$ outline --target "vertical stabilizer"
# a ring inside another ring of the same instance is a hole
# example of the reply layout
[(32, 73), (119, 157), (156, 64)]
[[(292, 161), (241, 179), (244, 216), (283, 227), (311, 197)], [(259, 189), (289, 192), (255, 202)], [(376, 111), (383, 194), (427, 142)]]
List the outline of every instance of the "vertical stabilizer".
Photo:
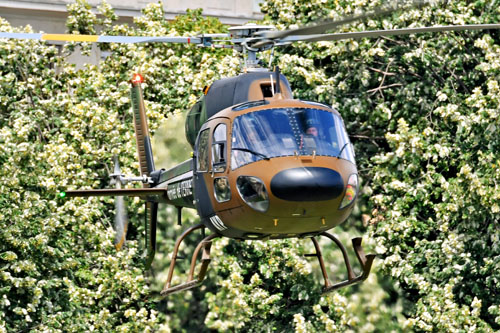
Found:
[[(134, 74), (131, 83), (131, 96), (133, 109), (134, 123), (138, 155), (141, 175), (151, 176), (151, 172), (155, 171), (151, 142), (149, 135), (149, 131), (141, 85), (144, 80), (140, 74)], [(146, 232), (145, 242), (147, 253), (145, 268), (149, 269), (154, 258), (156, 250), (156, 235), (157, 223), (158, 203), (154, 202), (146, 202)], [(150, 187), (150, 183), (143, 183), (143, 187)]]
[[(149, 135), (149, 131), (145, 109), (141, 85), (143, 79), (140, 74), (134, 74), (133, 78), (131, 81), (132, 86), (131, 91), (132, 106), (133, 106), (134, 123), (136, 138), (137, 148), (141, 175), (145, 175), (149, 176), (155, 169), (152, 150), (151, 141)], [(149, 187), (149, 184), (145, 183), (143, 187)]]

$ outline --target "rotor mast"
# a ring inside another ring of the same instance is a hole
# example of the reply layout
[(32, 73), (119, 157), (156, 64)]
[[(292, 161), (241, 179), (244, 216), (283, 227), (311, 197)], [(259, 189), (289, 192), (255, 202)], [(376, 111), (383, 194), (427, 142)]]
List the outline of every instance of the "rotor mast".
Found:
[(229, 28), (230, 36), (233, 38), (232, 42), (237, 46), (236, 49), (244, 54), (244, 60), (243, 67), (244, 71), (257, 71), (262, 70), (259, 59), (257, 57), (257, 53), (263, 51), (270, 49), (274, 47), (274, 43), (271, 43), (256, 47), (253, 45), (261, 40), (261, 38), (255, 36), (260, 32), (276, 30), (274, 26), (266, 25), (259, 25), (252, 23), (247, 23), (249, 24)]

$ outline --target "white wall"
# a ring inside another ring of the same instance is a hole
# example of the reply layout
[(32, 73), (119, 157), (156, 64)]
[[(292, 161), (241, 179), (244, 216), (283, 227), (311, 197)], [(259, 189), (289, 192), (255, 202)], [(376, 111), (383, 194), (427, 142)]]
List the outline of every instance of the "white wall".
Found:
[[(74, 1), (68, 0), (24, 0), (10, 1), (0, 0), (0, 16), (8, 20), (12, 25), (16, 26), (28, 24), (32, 25), (36, 30), (42, 30), (49, 33), (64, 32), (61, 28), (61, 23), (63, 29), (66, 13), (66, 6)], [(163, 2), (166, 15), (169, 19), (179, 14), (185, 13), (186, 9), (191, 9), (202, 8), (205, 15), (219, 17), (223, 23), (231, 25), (238, 25), (243, 24), (251, 20), (257, 20), (262, 18), (262, 15), (258, 9), (258, 3), (263, 0), (167, 0)], [(116, 13), (121, 17), (123, 21), (132, 22), (132, 17), (140, 15), (140, 10), (145, 7), (148, 3), (156, 3), (158, 0), (108, 0), (108, 3), (114, 8)], [(100, 4), (101, 0), (87, 0), (95, 8)]]
[[(35, 32), (56, 33), (66, 33), (66, 28), (65, 24), (67, 15), (66, 9), (67, 5), (75, 1), (69, 0), (26, 0), (8, 1), (0, 0), (0, 16), (8, 21), (13, 26), (20, 26), (31, 25)], [(205, 15), (218, 17), (222, 23), (230, 25), (242, 25), (251, 20), (258, 20), (262, 18), (258, 4), (263, 0), (163, 0), (166, 16), (169, 20), (180, 14), (185, 13), (186, 9), (202, 8)], [(107, 0), (120, 18), (119, 23), (132, 23), (133, 17), (141, 15), (141, 9), (152, 2), (157, 4), (158, 0)], [(69, 61), (80, 66), (86, 63), (97, 64), (101, 56), (98, 47), (95, 47), (90, 57), (83, 56), (77, 51), (70, 57)], [(101, 0), (87, 0), (95, 9), (101, 2)]]

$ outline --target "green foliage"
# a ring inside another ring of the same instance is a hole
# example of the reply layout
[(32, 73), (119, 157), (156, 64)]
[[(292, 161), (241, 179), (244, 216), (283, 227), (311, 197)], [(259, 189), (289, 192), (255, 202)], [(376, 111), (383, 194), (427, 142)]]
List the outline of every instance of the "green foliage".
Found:
[[(113, 250), (110, 227), (108, 223), (109, 207), (97, 200), (63, 200), (57, 196), (60, 187), (73, 186), (79, 187), (100, 185), (98, 178), (103, 165), (100, 161), (110, 157), (109, 147), (103, 148), (103, 142), (116, 140), (115, 136), (123, 136), (115, 126), (117, 113), (107, 113), (101, 104), (90, 98), (89, 88), (82, 83), (97, 73), (76, 72), (72, 66), (60, 61), (55, 48), (39, 42), (3, 41), (0, 45), (0, 85), (1, 107), (0, 126), (1, 162), (0, 187), (1, 191), (0, 218), (3, 227), (0, 233), (1, 273), (0, 329), (4, 331), (80, 331), (92, 328), (103, 331), (132, 327), (146, 329), (155, 323), (156, 313), (145, 299), (148, 288), (137, 261), (137, 243), (132, 241), (126, 250), (117, 254)], [(126, 318), (137, 308), (141, 319), (133, 323)], [(1, 31), (12, 31), (5, 21), (1, 21)]]
[[(144, 86), (150, 128), (155, 132), (166, 115), (176, 116), (193, 104), (204, 86), (223, 76), (235, 75), (239, 60), (226, 50), (202, 49), (188, 45), (102, 45), (110, 54), (98, 67), (89, 65), (80, 71), (63, 60), (77, 45), (67, 45), (60, 56), (55, 48), (36, 41), (1, 41), (0, 48), (0, 221), (0, 331), (171, 331), (335, 331), (492, 331), (500, 328), (499, 168), (499, 35), (497, 31), (476, 31), (296, 45), (277, 50), (275, 59), (293, 86), (295, 97), (332, 104), (341, 112), (356, 147), (363, 188), (351, 231), (335, 230), (344, 244), (357, 233), (368, 230), (371, 240), (364, 240), (381, 255), (370, 277), (363, 284), (321, 296), (318, 264), (302, 256), (315, 250), (309, 240), (254, 242), (216, 241), (212, 250), (213, 260), (206, 283), (197, 290), (174, 295), (159, 303), (150, 296), (162, 287), (173, 241), (183, 229), (175, 225), (175, 212), (169, 208), (161, 214), (159, 249), (150, 280), (142, 270), (142, 206), (138, 200), (129, 200), (130, 238), (124, 251), (116, 253), (112, 244), (112, 199), (63, 199), (57, 196), (60, 188), (106, 188), (113, 155), (118, 153), (124, 174), (134, 174), (138, 167), (132, 129), (128, 79), (137, 71), (147, 77)], [(72, 33), (104, 32), (115, 35), (187, 35), (197, 32), (223, 32), (226, 28), (215, 19), (203, 18), (198, 9), (167, 23), (160, 3), (148, 6), (136, 21), (136, 28), (113, 24), (118, 18), (105, 2), (94, 15), (84, 0), (69, 5), (68, 30)], [(430, 25), (499, 22), (498, 0), (437, 4), (339, 28), (344, 31)], [(261, 5), (268, 23), (284, 28), (328, 17), (333, 19), (376, 6), (380, 1), (301, 1), (269, 0)], [(332, 279), (339, 282), (345, 275), (341, 254), (322, 238), (321, 243)], [(6, 22), (0, 19), (0, 31), (17, 31)], [(185, 160), (185, 153), (168, 152), (168, 158)], [(191, 253), (195, 239), (190, 239), (182, 252)], [(192, 212), (184, 215), (184, 223), (197, 220)], [(367, 229), (358, 221), (361, 215), (369, 224)], [(181, 263), (178, 274), (190, 263)], [(179, 134), (179, 124), (170, 129)], [(181, 282), (185, 276), (179, 275), (174, 282)], [(79, 45), (87, 53), (90, 45)], [(164, 139), (168, 145), (179, 140)]]
[[(380, 288), (375, 273), (361, 286), (322, 296), (320, 270), (317, 263), (305, 259), (305, 254), (315, 253), (311, 241), (293, 239), (281, 241), (266, 241), (240, 242), (228, 241), (217, 243), (214, 252), (214, 263), (218, 271), (217, 290), (207, 293), (209, 310), (205, 322), (209, 328), (225, 331), (229, 330), (255, 332), (277, 331), (316, 332), (339, 332), (351, 330), (363, 332), (369, 332), (378, 329), (385, 331), (398, 328), (398, 322), (403, 320), (398, 314), (399, 307), (389, 306), (390, 302), (389, 295)], [(324, 250), (325, 260), (336, 269), (331, 271), (332, 282), (338, 282), (346, 277), (341, 251), (332, 251), (331, 244), (322, 239), (320, 243)], [(351, 235), (342, 232), (341, 238), (345, 243)]]
[[(141, 249), (136, 238), (141, 229), (138, 217), (143, 209), (136, 200), (128, 203), (132, 223), (126, 250), (116, 253), (112, 244), (112, 199), (62, 199), (58, 195), (61, 188), (106, 187), (113, 154), (119, 154), (124, 173), (133, 174), (137, 168), (128, 81), (134, 71), (142, 72), (147, 78), (148, 115), (151, 129), (155, 130), (166, 114), (187, 108), (206, 81), (217, 79), (212, 74), (234, 70), (236, 63), (231, 59), (224, 60), (227, 51), (212, 52), (213, 59), (195, 47), (174, 48), (166, 46), (159, 48), (149, 45), (107, 46), (113, 53), (97, 67), (88, 65), (80, 71), (59, 56), (56, 48), (37, 41), (9, 41), (0, 42), (0, 193), (0, 219), (3, 223), (0, 239), (0, 331), (81, 331), (94, 329), (100, 331), (150, 331), (158, 328), (164, 317), (155, 310), (156, 304), (149, 296), (149, 284), (142, 270)], [(189, 29), (223, 30), (223, 26), (213, 19), (204, 19), (199, 11), (191, 11), (184, 17), (170, 23), (164, 20), (161, 5), (150, 5), (137, 22), (139, 29), (110, 25), (117, 17), (106, 3), (100, 6), (102, 16), (93, 15), (87, 2), (79, 1), (69, 6), (68, 30), (72, 33), (95, 33), (100, 23), (109, 33), (140, 34), (183, 34)], [(16, 31), (3, 19), (0, 23), (0, 31)], [(75, 45), (68, 45), (62, 54), (69, 54)]]
[[(360, 203), (361, 213), (371, 216), (371, 233), (382, 256), (384, 272), (394, 278), (403, 291), (405, 326), (414, 330), (476, 330), (488, 331), (498, 327), (498, 248), (495, 244), (498, 233), (498, 105), (496, 95), (498, 71), (497, 59), (498, 33), (492, 30), (489, 35), (483, 32), (446, 33), (330, 43), (302, 44), (287, 48), (285, 54), (278, 54), (276, 60), (296, 88), (296, 96), (331, 103), (339, 109), (356, 144), (359, 165), (362, 173), (364, 197)], [(441, 4), (394, 14), (381, 20), (370, 20), (339, 29), (343, 31), (405, 27), (410, 24), (431, 25), (498, 22), (497, 6), (492, 3), (479, 1)], [(300, 4), (278, 0), (266, 2), (263, 7), (269, 20), (281, 28), (307, 23), (318, 17), (330, 16), (334, 18), (360, 10), (349, 2), (331, 2), (317, 1)], [(357, 1), (356, 5), (365, 8), (376, 6), (377, 2)], [(371, 215), (368, 209), (371, 205), (374, 209)]]
[[(277, 57), (279, 63), (299, 88), (298, 96), (330, 102), (339, 109), (353, 138), (367, 137), (368, 140), (355, 140), (364, 184), (362, 207), (372, 207), (370, 232), (384, 261), (382, 265), (385, 274), (392, 276), (403, 291), (405, 302), (406, 328), (419, 331), (491, 330), (500, 328), (499, 305), (499, 249), (497, 242), (499, 231), (499, 143), (498, 64), (499, 36), (497, 30), (381, 38), (289, 47), (285, 56)], [(473, 2), (455, 1), (397, 13), (382, 20), (371, 20), (346, 27), (345, 31), (406, 27), (410, 24), (422, 26), (427, 25), (494, 23), (499, 21), (498, 2), (477, 1)], [(267, 1), (264, 8), (271, 20), (278, 20), (281, 27), (306, 23), (318, 16), (333, 13), (332, 17), (352, 13), (358, 9), (349, 2), (328, 2), (320, 1), (299, 5), (285, 1)], [(366, 8), (376, 6), (375, 2), (357, 1), (356, 5)]]

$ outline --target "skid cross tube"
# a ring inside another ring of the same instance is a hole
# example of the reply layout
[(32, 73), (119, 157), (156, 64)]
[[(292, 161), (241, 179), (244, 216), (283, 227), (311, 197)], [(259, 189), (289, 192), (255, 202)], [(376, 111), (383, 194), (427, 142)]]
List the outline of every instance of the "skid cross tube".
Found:
[[(199, 285), (205, 277), (210, 261), (210, 251), (213, 239), (220, 237), (218, 234), (212, 234), (204, 238), (197, 246), (193, 254), (188, 278), (188, 282), (175, 286), (171, 286), (171, 282), (176, 261), (179, 258), (178, 253), (180, 245), (186, 236), (197, 229), (204, 228), (203, 223), (189, 228), (177, 239), (172, 256), (166, 283), (163, 289), (160, 293), (161, 296), (166, 296), (173, 293), (193, 288)], [(197, 278), (194, 278), (194, 272), (198, 255), (201, 249), (203, 249), (201, 260), (202, 263)]]
[(314, 237), (312, 238), (316, 253), (314, 254), (318, 259), (325, 283), (323, 290), (323, 295), (337, 289), (366, 280), (370, 272), (373, 261), (376, 255), (372, 254), (366, 255), (365, 254), (361, 245), (362, 239), (363, 238), (359, 237), (352, 239), (352, 244), (359, 262), (362, 268), (362, 273), (357, 276), (354, 273), (345, 248), (339, 240), (334, 235), (324, 232), (318, 235), (324, 236), (336, 243), (336, 244), (342, 252), (348, 275), (348, 279), (339, 283), (331, 284), (328, 277), (319, 243)]

